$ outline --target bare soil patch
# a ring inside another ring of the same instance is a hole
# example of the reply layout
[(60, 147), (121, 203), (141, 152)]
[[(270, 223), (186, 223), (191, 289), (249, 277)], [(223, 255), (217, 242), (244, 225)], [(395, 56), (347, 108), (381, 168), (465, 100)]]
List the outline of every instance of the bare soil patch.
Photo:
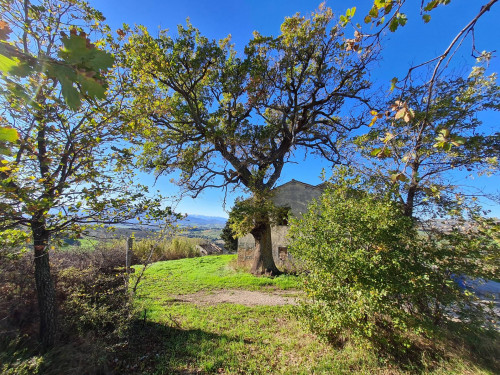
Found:
[(223, 290), (208, 291), (202, 291), (192, 294), (176, 295), (172, 296), (176, 302), (185, 302), (206, 305), (212, 305), (226, 303), (240, 304), (246, 306), (253, 306), (266, 305), (270, 306), (285, 305), (296, 305), (298, 300), (297, 294), (289, 291), (282, 291), (278, 290), (267, 292), (253, 291), (234, 289), (221, 289)]

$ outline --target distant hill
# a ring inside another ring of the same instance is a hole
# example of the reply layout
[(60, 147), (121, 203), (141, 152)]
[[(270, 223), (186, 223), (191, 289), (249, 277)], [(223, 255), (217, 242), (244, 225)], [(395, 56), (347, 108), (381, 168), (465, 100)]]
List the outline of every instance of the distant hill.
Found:
[(217, 227), (223, 227), (226, 223), (227, 219), (222, 217), (200, 215), (188, 214), (188, 216), (183, 220), (180, 223), (181, 226), (196, 226)]

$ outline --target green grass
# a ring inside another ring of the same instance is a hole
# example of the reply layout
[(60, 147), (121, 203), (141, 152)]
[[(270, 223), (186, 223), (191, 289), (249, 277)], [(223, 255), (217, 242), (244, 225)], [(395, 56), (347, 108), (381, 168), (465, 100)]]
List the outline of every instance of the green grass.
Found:
[(134, 301), (138, 311), (127, 328), (110, 340), (104, 340), (110, 336), (105, 330), (73, 337), (47, 353), (38, 353), (35, 340), (22, 336), (5, 342), (0, 336), (0, 374), (64, 374), (68, 373), (167, 374), (395, 374), (500, 374), (500, 341), (497, 335), (486, 337), (458, 323), (432, 338), (416, 336), (412, 347), (398, 357), (381, 347), (376, 348), (369, 343), (348, 341), (342, 346), (334, 346), (309, 332), (305, 324), (296, 317), (293, 306), (258, 306), (250, 307), (237, 304), (195, 304), (181, 301), (174, 296), (205, 291), (213, 294), (223, 289), (241, 289), (274, 292), (282, 289), (293, 295), (300, 280), (293, 276), (282, 276), (274, 278), (256, 277), (234, 269), (235, 255), (222, 255), (154, 263), (147, 271)]
[[(174, 295), (208, 291), (215, 293), (221, 289), (239, 289), (269, 291), (280, 289), (289, 290), (292, 294), (299, 283), (296, 276), (281, 276), (276, 278), (256, 277), (234, 269), (235, 255), (224, 255), (154, 263), (148, 270), (136, 296), (136, 305), (140, 309), (142, 319), (136, 322), (125, 348), (119, 352), (117, 359), (117, 371), (145, 374), (209, 374), (213, 373), (236, 374), (406, 374), (414, 373), (451, 374), (495, 374), (498, 368), (474, 354), (474, 348), (456, 340), (444, 340), (439, 344), (424, 340), (421, 344), (422, 348), (404, 358), (397, 359), (368, 346), (348, 342), (342, 347), (334, 347), (307, 330), (304, 323), (299, 321), (293, 312), (294, 306), (261, 306), (249, 307), (236, 304), (199, 305), (173, 299)], [(493, 358), (498, 352), (494, 345), (499, 342), (480, 339), (487, 343), (483, 351)]]
[[(154, 263), (146, 272), (144, 280), (139, 288), (149, 295), (185, 294), (217, 289), (237, 289), (258, 290), (264, 287), (280, 289), (292, 289), (298, 287), (298, 281), (296, 276), (282, 275), (276, 278), (256, 277), (246, 272), (236, 270), (230, 265), (236, 261), (236, 255), (220, 255), (161, 262)], [(141, 267), (136, 267), (137, 271)]]

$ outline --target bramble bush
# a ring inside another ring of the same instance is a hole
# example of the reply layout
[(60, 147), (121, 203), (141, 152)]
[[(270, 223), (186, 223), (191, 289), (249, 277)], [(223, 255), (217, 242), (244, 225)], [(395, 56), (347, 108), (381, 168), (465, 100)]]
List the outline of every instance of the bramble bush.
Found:
[(473, 277), (489, 277), (497, 271), (483, 260), (491, 258), (491, 254), (498, 253), (498, 245), (486, 233), (469, 224), (469, 231), (454, 227), (447, 231), (425, 232), (418, 228), (413, 219), (403, 215), (400, 207), (389, 195), (368, 193), (366, 181), (355, 179), (342, 179), (334, 185), (330, 185), (319, 199), (311, 204), (308, 212), (299, 220), (292, 220), (290, 234), (292, 242), (290, 248), (291, 253), (302, 262), (304, 267), (303, 287), (307, 295), (298, 310), (314, 331), (336, 342), (343, 342), (347, 337), (385, 340), (389, 334), (395, 338), (402, 338), (406, 331), (420, 332), (427, 327), (441, 324), (453, 315), (480, 329), (484, 328), (484, 306), (478, 303), (474, 294), (460, 288), (453, 280), (453, 275), (467, 275)]
[(126, 340), (131, 321), (135, 318), (131, 302), (131, 295), (125, 291), (124, 266), (124, 248), (107, 246), (100, 244), (96, 248), (55, 251), (51, 256), (51, 264), (56, 284), (60, 328), (56, 347), (45, 353), (40, 354), (37, 342), (37, 327), (38, 316), (36, 306), (36, 298), (33, 278), (27, 278), (26, 274), (32, 273), (33, 263), (33, 253), (28, 253), (12, 258), (5, 257), (0, 263), (0, 273), (3, 277), (0, 281), (0, 305), (2, 312), (0, 323), (0, 373), (15, 374), (106, 373), (110, 356), (115, 350), (114, 346)]

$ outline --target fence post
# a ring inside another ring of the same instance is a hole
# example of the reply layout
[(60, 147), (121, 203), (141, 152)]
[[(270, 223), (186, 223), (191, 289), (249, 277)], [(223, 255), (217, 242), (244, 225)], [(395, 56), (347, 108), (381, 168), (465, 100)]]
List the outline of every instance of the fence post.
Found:
[(128, 282), (130, 273), (131, 259), (133, 247), (134, 237), (132, 236), (127, 239), (126, 256), (126, 266), (125, 264), (126, 272), (126, 288), (128, 291)]

